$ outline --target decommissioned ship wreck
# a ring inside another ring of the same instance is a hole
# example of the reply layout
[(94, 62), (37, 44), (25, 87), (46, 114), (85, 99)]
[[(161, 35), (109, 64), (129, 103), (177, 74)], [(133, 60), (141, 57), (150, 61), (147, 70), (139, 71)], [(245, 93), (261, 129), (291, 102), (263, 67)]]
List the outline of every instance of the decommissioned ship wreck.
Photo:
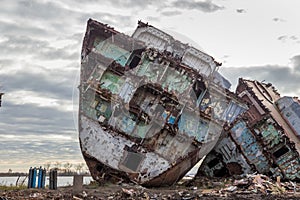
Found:
[(236, 94), (246, 102), (249, 108), (246, 112), (239, 116), (231, 125), (226, 127), (226, 133), (222, 134), (219, 141), (211, 152), (206, 157), (198, 171), (197, 176), (205, 175), (211, 177), (223, 177), (235, 175), (243, 175), (256, 172), (267, 175), (275, 179), (279, 177), (284, 180), (300, 181), (300, 159), (299, 155), (300, 149), (300, 101), (295, 97), (280, 97), (280, 95), (271, 83), (264, 83), (240, 78), (236, 91)]
[(240, 78), (235, 93), (229, 91), (231, 84), (217, 71), (221, 64), (202, 51), (180, 41), (168, 34), (148, 24), (139, 21), (136, 29), (130, 37), (105, 24), (89, 19), (82, 47), (81, 68), (79, 119), (79, 136), (82, 153), (93, 177), (96, 181), (115, 180), (129, 181), (146, 186), (157, 186), (172, 185), (180, 179), (197, 163), (202, 159), (203, 161), (196, 176), (221, 177), (261, 172), (273, 178), (300, 181), (300, 101), (295, 97), (282, 97), (271, 83), (266, 83)]
[(98, 181), (109, 180), (116, 180), (131, 181), (146, 186), (155, 186), (172, 185), (180, 179), (213, 148), (226, 127), (234, 122), (240, 114), (244, 113), (248, 108), (247, 103), (237, 95), (229, 91), (230, 83), (217, 71), (221, 64), (215, 61), (212, 57), (198, 49), (177, 40), (170, 35), (148, 24), (139, 21), (136, 29), (132, 35), (128, 36), (119, 32), (105, 24), (90, 19), (88, 21), (81, 54), (81, 67), (79, 117), (79, 136), (82, 153), (93, 178)]

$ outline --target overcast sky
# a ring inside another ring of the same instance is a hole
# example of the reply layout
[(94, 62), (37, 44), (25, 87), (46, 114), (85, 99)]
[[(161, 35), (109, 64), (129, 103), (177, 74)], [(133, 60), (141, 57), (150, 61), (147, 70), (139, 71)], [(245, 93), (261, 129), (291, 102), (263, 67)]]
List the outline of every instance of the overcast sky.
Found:
[(298, 85), (300, 78), (300, 35), (299, 16), (300, 0), (294, 0), (183, 0), (111, 0), (107, 1), (99, 0), (84, 1), (78, 0), (66, 0), (56, 1), (34, 0), (22, 1), (0, 0), (0, 88), (6, 93), (0, 111), (0, 171), (5, 173), (9, 169), (16, 171), (26, 171), (31, 166), (38, 166), (54, 161), (77, 163), (83, 162), (78, 142), (78, 134), (76, 128), (76, 122), (78, 73), (80, 66), (80, 54), (82, 41), (86, 27), (86, 22), (90, 18), (109, 24), (119, 31), (127, 33), (132, 32), (135, 28), (139, 19), (164, 30), (179, 33), (192, 40), (206, 52), (223, 64), (220, 71), (235, 85), (239, 77), (249, 78), (267, 82), (272, 82), (282, 95), (291, 95), (300, 96), (300, 89)]

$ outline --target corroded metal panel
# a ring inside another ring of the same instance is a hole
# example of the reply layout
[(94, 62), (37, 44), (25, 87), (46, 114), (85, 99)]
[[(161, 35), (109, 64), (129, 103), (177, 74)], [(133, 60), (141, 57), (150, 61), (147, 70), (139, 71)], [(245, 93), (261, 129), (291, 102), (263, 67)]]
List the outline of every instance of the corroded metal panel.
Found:
[(262, 173), (266, 173), (269, 169), (270, 167), (268, 163), (268, 159), (266, 157), (263, 153), (263, 146), (258, 143), (256, 138), (255, 137), (247, 127), (245, 122), (241, 121), (236, 123), (235, 124), (231, 130), (231, 134), (233, 138), (239, 146), (242, 152), (249, 162), (250, 164), (255, 165), (255, 168)]
[(278, 100), (277, 100), (276, 104), (282, 115), (288, 122), (289, 124), (294, 130), (299, 138), (300, 138), (300, 102), (298, 98), (287, 97), (283, 97)]
[[(135, 31), (132, 36), (137, 39), (144, 42), (147, 46), (155, 48), (162, 51), (165, 50), (170, 53), (173, 54), (176, 59), (181, 59), (182, 63), (194, 69), (204, 76), (209, 77), (215, 73), (217, 67), (221, 64), (214, 61), (212, 57), (197, 49), (186, 44), (181, 43), (180, 41), (176, 40), (170, 35), (150, 25), (146, 24), (142, 22), (139, 22), (139, 26)], [(216, 77), (219, 81), (222, 79), (222, 75), (218, 74), (218, 77)]]

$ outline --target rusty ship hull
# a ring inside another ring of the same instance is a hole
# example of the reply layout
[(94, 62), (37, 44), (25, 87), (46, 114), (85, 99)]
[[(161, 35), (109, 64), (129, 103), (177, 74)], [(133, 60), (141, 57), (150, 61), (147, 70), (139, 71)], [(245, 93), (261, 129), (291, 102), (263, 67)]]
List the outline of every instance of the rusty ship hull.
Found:
[(132, 36), (128, 36), (119, 32), (105, 24), (90, 19), (87, 24), (81, 55), (81, 64), (79, 116), (79, 137), (82, 153), (93, 178), (99, 182), (108, 180), (121, 181), (129, 181), (146, 186), (155, 186), (172, 185), (179, 180), (214, 147), (225, 125), (234, 121), (237, 116), (244, 112), (247, 108), (246, 104), (228, 90), (228, 81), (216, 71), (220, 64), (207, 54), (187, 44), (182, 43), (166, 33), (150, 25), (139, 21), (138, 26)]

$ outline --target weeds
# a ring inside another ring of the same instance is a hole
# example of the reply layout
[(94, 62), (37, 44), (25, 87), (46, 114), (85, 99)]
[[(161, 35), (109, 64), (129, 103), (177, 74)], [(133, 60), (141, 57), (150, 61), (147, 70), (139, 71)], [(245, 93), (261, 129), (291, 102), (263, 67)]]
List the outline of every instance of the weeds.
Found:
[(0, 186), (0, 191), (4, 191), (15, 190), (20, 190), (27, 189), (27, 186), (23, 185), (17, 186), (9, 185), (11, 186), (1, 185)]

